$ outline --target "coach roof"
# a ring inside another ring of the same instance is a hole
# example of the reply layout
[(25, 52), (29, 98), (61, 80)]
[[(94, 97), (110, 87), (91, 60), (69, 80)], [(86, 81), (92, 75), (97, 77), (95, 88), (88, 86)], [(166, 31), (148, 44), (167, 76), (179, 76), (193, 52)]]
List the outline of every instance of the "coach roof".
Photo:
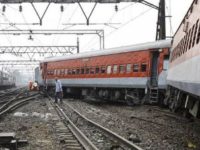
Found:
[(54, 57), (46, 58), (40, 62), (52, 62), (66, 60), (82, 58), (87, 58), (91, 57), (107, 55), (114, 54), (129, 52), (134, 51), (138, 51), (149, 50), (163, 48), (170, 48), (171, 46), (171, 40), (162, 40), (158, 41), (139, 44), (127, 46), (114, 48), (109, 49), (99, 50), (92, 51), (81, 53), (75, 54), (64, 56)]

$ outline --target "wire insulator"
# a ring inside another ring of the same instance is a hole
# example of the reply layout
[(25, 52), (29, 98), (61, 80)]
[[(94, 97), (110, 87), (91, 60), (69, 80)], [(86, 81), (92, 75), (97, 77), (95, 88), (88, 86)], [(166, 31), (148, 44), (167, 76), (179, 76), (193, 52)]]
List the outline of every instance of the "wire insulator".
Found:
[(6, 6), (5, 5), (2, 7), (2, 11), (5, 12), (6, 10)]
[(118, 12), (118, 5), (115, 5), (115, 11)]
[(22, 6), (20, 4), (19, 8), (19, 12), (22, 12)]
[(62, 4), (60, 7), (60, 11), (63, 12), (64, 12), (64, 6)]

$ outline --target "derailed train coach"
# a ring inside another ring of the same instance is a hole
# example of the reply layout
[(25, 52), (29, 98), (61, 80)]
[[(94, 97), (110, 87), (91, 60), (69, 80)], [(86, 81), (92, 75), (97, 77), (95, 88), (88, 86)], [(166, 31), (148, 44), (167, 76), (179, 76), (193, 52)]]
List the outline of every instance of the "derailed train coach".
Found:
[(58, 77), (62, 82), (65, 95), (84, 97), (88, 97), (98, 99), (112, 101), (125, 101), (132, 104), (137, 104), (147, 100), (151, 103), (156, 103), (159, 101), (159, 97), (164, 97), (166, 86), (166, 80), (169, 56), (169, 50), (171, 46), (171, 40), (160, 40), (162, 41), (151, 42), (128, 46), (109, 49), (88, 52), (58, 57), (46, 58), (40, 64), (41, 75), (43, 81), (39, 84), (44, 84), (50, 92), (54, 86), (54, 78)]
[(167, 80), (169, 85), (167, 95), (166, 102), (170, 107), (174, 111), (182, 111), (186, 114), (191, 114), (196, 117), (200, 118), (200, 14), (199, 16), (200, 8), (200, 0), (194, 0), (185, 16), (182, 21), (177, 31), (174, 36), (172, 44), (172, 49), (170, 58), (170, 62)]

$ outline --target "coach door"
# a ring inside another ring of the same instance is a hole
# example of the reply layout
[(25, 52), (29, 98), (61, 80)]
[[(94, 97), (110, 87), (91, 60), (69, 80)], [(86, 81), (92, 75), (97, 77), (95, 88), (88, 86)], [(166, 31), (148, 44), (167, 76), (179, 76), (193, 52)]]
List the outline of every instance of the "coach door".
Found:
[(155, 51), (151, 52), (152, 56), (151, 59), (152, 57), (151, 64), (151, 70), (150, 81), (150, 85), (153, 87), (157, 87), (158, 85), (158, 65), (159, 51)]
[(151, 72), (150, 79), (149, 94), (149, 101), (151, 104), (159, 102), (158, 101), (159, 94), (158, 91), (158, 65), (159, 51), (152, 51), (151, 54), (151, 69), (150, 74)]

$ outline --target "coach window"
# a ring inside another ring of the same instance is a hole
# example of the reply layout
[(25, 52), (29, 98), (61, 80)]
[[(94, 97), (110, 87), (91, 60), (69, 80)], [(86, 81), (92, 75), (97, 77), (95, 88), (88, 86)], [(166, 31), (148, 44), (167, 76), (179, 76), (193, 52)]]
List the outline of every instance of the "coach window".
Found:
[(199, 25), (197, 35), (196, 45), (197, 44), (198, 44), (200, 40), (200, 23)]
[(89, 74), (90, 69), (88, 68), (86, 68), (86, 74)]
[(96, 67), (95, 72), (97, 75), (100, 71), (99, 67)]
[(69, 74), (68, 73), (68, 69), (65, 69), (65, 75)]
[(48, 70), (47, 73), (47, 75), (50, 75), (50, 70)]
[(133, 67), (133, 72), (138, 72), (139, 70), (139, 65), (138, 64), (134, 64)]
[(57, 75), (60, 75), (60, 70), (57, 70)]
[(147, 64), (146, 63), (142, 63), (141, 66), (141, 72), (146, 72), (147, 68)]
[(163, 70), (167, 70), (169, 66), (169, 55), (164, 55), (163, 69)]
[(190, 43), (191, 30), (190, 28), (188, 35), (187, 46), (187, 51), (188, 51)]
[(112, 69), (111, 71), (112, 67), (111, 66), (107, 66), (107, 74), (111, 74), (111, 73)]
[(49, 74), (50, 72), (50, 75), (53, 75), (53, 70), (50, 70)]
[(68, 74), (71, 75), (72, 74), (72, 70), (70, 69), (68, 69)]
[(81, 74), (84, 74), (84, 68), (81, 68)]
[(80, 74), (80, 69), (78, 67), (76, 70), (76, 74)]
[(126, 68), (126, 72), (129, 73), (131, 72), (131, 64), (127, 64)]
[(192, 40), (194, 32), (194, 25), (193, 25), (190, 37), (189, 44), (189, 50), (191, 48), (192, 44)]
[(76, 69), (72, 69), (72, 74), (75, 75), (76, 73)]
[(120, 73), (124, 73), (125, 71), (125, 66), (124, 65), (120, 65), (119, 67), (119, 71)]
[(95, 73), (95, 69), (94, 68), (90, 68), (90, 74), (94, 74)]
[(104, 73), (106, 72), (106, 68), (107, 67), (103, 66), (101, 68), (101, 73), (105, 74)]
[(65, 70), (63, 68), (61, 71), (61, 75), (64, 75), (65, 74)]
[(195, 30), (193, 38), (192, 47), (195, 45), (196, 37), (196, 33), (197, 33), (199, 18), (196, 22), (195, 26)]
[(113, 73), (115, 73), (115, 75), (118, 71), (118, 65), (114, 65), (113, 68)]

